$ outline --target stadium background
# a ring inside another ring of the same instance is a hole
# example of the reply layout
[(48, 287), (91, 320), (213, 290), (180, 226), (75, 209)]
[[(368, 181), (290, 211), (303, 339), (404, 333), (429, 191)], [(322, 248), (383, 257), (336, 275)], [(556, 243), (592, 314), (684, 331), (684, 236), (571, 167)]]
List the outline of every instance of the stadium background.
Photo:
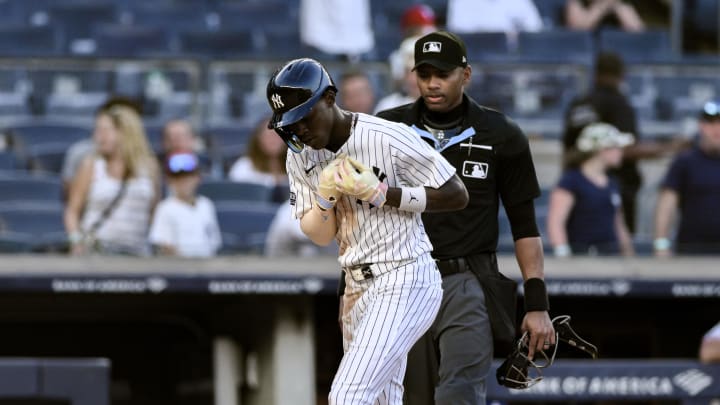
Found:
[[(213, 168), (206, 182), (224, 187), (224, 169), (243, 152), (252, 127), (267, 111), (263, 86), (281, 60), (310, 55), (326, 62), (335, 78), (350, 65), (346, 60), (303, 46), (298, 35), (299, 0), (247, 1), (194, 0), (106, 1), (1, 0), (0, 5), (0, 122), (5, 148), (0, 154), (0, 218), (3, 224), (0, 245), (4, 253), (1, 277), (0, 355), (4, 357), (107, 357), (112, 363), (111, 393), (114, 404), (212, 403), (213, 334), (228, 335), (244, 349), (243, 362), (263, 338), (277, 302), (293, 304), (296, 297), (311, 309), (314, 341), (317, 402), (321, 403), (341, 353), (332, 283), (336, 274), (332, 261), (319, 261), (324, 289), (293, 294), (251, 291), (217, 297), (190, 289), (160, 297), (98, 289), (78, 293), (58, 290), (53, 275), (139, 277), (180, 273), (204, 287), (209, 276), (219, 273), (253, 278), (286, 273), (293, 262), (267, 260), (262, 271), (246, 264), (262, 250), (263, 233), (277, 206), (265, 202), (237, 203), (243, 196), (218, 194), (220, 220), (226, 243), (222, 258), (202, 263), (155, 259), (148, 270), (134, 259), (82, 261), (63, 257), (64, 236), (59, 168), (70, 143), (90, 136), (95, 108), (112, 94), (142, 99), (146, 129), (154, 147), (159, 149), (162, 124), (171, 118), (188, 117), (205, 140), (207, 156)], [(626, 90), (638, 114), (642, 136), (662, 140), (695, 135), (694, 119), (703, 101), (720, 96), (720, 62), (717, 51), (690, 53), (681, 50), (699, 41), (717, 41), (718, 1), (635, 2), (641, 4), (653, 3), (666, 16), (644, 33), (604, 32), (598, 35), (563, 30), (559, 18), (562, 0), (535, 0), (547, 28), (539, 33), (520, 34), (513, 48), (498, 34), (465, 34), (474, 75), (468, 92), (482, 103), (499, 108), (518, 121), (530, 138), (544, 193), (538, 203), (539, 225), (544, 226), (548, 190), (558, 177), (562, 112), (572, 97), (583, 92), (591, 84), (593, 54), (601, 48), (619, 52), (628, 64)], [(695, 358), (700, 336), (720, 318), (718, 276), (713, 276), (711, 261), (678, 261), (675, 270), (654, 275), (655, 262), (650, 256), (651, 219), (657, 182), (668, 162), (661, 159), (641, 164), (646, 181), (641, 193), (636, 244), (641, 256), (637, 262), (622, 262), (619, 273), (605, 274), (607, 263), (596, 260), (576, 264), (548, 259), (548, 274), (553, 277), (555, 267), (570, 270), (557, 275), (559, 281), (581, 277), (649, 281), (641, 292), (624, 296), (571, 289), (552, 298), (553, 313), (572, 313), (575, 327), (599, 345), (604, 358)], [(397, 20), (412, 1), (372, 1), (371, 8), (376, 47), (353, 63), (369, 74), (379, 96), (392, 91), (387, 56), (401, 41)], [(715, 283), (692, 297), (676, 298), (663, 282), (679, 278)], [(246, 375), (240, 394), (245, 403), (268, 403), (260, 394), (263, 381), (248, 381)], [(507, 227), (501, 236), (501, 253), (511, 253), (511, 238)], [(446, 1), (428, 1), (442, 20)]]

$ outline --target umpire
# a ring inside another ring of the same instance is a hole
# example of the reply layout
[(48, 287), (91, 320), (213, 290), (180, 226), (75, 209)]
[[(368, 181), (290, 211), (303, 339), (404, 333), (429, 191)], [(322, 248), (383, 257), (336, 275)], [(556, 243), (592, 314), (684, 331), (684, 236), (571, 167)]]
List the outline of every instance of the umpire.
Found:
[(415, 103), (380, 112), (380, 117), (412, 126), (422, 138), (435, 147), (455, 167), (470, 195), (469, 205), (463, 210), (449, 213), (422, 214), (424, 225), (434, 248), (432, 253), (442, 274), (444, 295), (438, 316), (428, 332), (415, 345), (409, 354), (405, 385), (405, 404), (485, 405), (486, 380), (493, 356), (493, 341), (508, 344), (515, 336), (515, 299), (516, 283), (499, 274), (496, 257), (499, 202), (501, 198), (511, 224), (517, 259), (524, 278), (525, 304), (526, 314), (520, 327), (530, 333), (530, 356), (555, 344), (555, 336), (548, 312), (548, 301), (543, 278), (543, 249), (535, 219), (533, 199), (540, 193), (527, 139), (519, 127), (503, 114), (479, 105), (463, 92), (473, 73), (467, 61), (465, 44), (457, 35), (443, 30), (419, 38), (415, 44), (415, 69), (421, 96)]

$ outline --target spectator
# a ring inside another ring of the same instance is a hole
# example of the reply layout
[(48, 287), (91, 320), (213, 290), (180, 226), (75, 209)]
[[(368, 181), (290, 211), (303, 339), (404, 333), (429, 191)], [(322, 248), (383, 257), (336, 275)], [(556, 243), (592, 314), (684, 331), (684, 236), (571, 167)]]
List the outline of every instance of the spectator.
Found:
[(160, 184), (157, 163), (147, 140), (139, 114), (127, 106), (117, 105), (97, 113), (94, 133), (95, 151), (83, 160), (72, 182), (64, 217), (65, 225), (71, 244), (71, 254), (91, 253), (143, 255), (149, 255), (147, 236), (152, 212), (158, 200)]
[(568, 166), (551, 195), (547, 223), (548, 234), (556, 256), (563, 257), (578, 253), (621, 254), (628, 256), (634, 255), (630, 234), (623, 220), (618, 186), (614, 179), (606, 174), (607, 169), (619, 165), (622, 158), (622, 148), (632, 143), (633, 139), (630, 134), (620, 133), (614, 126), (604, 123), (594, 123), (585, 127), (578, 137), (575, 148), (568, 154)]
[(163, 128), (162, 137), (162, 148), (164, 153), (168, 155), (178, 152), (185, 151), (191, 151), (195, 152), (199, 151), (200, 147), (199, 143), (191, 124), (188, 121), (180, 119), (175, 119), (167, 122)]
[(504, 32), (512, 34), (523, 31), (529, 31), (533, 32), (542, 30), (542, 18), (532, 0), (449, 0), (447, 10), (447, 25), (449, 30), (458, 33), (491, 32)]
[(565, 8), (565, 18), (567, 27), (571, 29), (593, 31), (603, 28), (610, 28), (621, 29), (627, 31), (638, 32), (645, 29), (645, 24), (631, 3), (621, 0), (567, 0)]
[(375, 93), (371, 82), (367, 74), (359, 70), (349, 70), (343, 74), (340, 80), (338, 94), (340, 99), (339, 102), (342, 108), (352, 111), (370, 114), (372, 113), (375, 105)]
[(681, 254), (720, 254), (720, 217), (716, 214), (720, 203), (720, 101), (707, 102), (700, 114), (699, 121), (700, 137), (690, 149), (679, 154), (672, 163), (662, 183), (656, 209), (654, 250), (657, 256), (668, 256), (671, 250), (670, 231), (676, 209), (680, 210), (680, 217), (675, 244), (675, 252)]
[(618, 180), (623, 206), (623, 213), (627, 226), (631, 233), (635, 232), (636, 218), (636, 196), (642, 184), (642, 179), (637, 163), (640, 158), (655, 157), (664, 151), (659, 145), (651, 142), (640, 142), (640, 137), (637, 129), (636, 114), (628, 98), (619, 90), (624, 78), (624, 64), (622, 60), (616, 53), (604, 52), (597, 55), (594, 68), (594, 87), (589, 93), (581, 96), (572, 101), (565, 114), (565, 128), (562, 136), (565, 154), (574, 147), (580, 131), (587, 125), (594, 122), (604, 122), (612, 125), (622, 132), (632, 134), (635, 139), (633, 145), (628, 147), (624, 150), (622, 164), (616, 169), (612, 169), (611, 174)]
[[(66, 197), (71, 183), (83, 159), (94, 152), (94, 147), (95, 143), (92, 137), (80, 140), (72, 144), (68, 149), (65, 154), (61, 170), (61, 176), (65, 195)], [(138, 114), (142, 115), (140, 104), (133, 100), (122, 97), (112, 97), (99, 107), (96, 113), (97, 115), (102, 111), (107, 110), (114, 106), (119, 105), (130, 107), (135, 110)]]
[(275, 189), (273, 200), (278, 202), (287, 200), (288, 180), (286, 165), (287, 147), (283, 140), (275, 134), (274, 130), (268, 128), (269, 118), (263, 118), (254, 129), (249, 141), (247, 154), (239, 158), (231, 167), (228, 174), (229, 179), (236, 182), (245, 182), (264, 185)]
[(369, 51), (374, 47), (374, 34), (371, 23), (370, 0), (301, 0), (300, 7), (300, 38), (303, 43), (331, 55), (342, 55), (352, 60), (357, 59), (360, 55)]
[(400, 25), (404, 39), (412, 37), (419, 37), (428, 34), (437, 30), (436, 17), (434, 10), (430, 6), (422, 4), (415, 4), (406, 9), (406, 11), (402, 14)]
[(198, 156), (192, 152), (176, 152), (169, 155), (165, 162), (164, 168), (172, 193), (158, 204), (149, 234), (150, 241), (161, 255), (204, 258), (214, 256), (221, 246), (221, 235), (213, 202), (209, 199), (196, 193), (201, 179), (201, 168)]
[(390, 56), (390, 62), (393, 78), (396, 83), (397, 90), (381, 99), (375, 108), (375, 113), (413, 102), (420, 97), (420, 92), (416, 80), (416, 75), (413, 69), (414, 65), (414, 44), (418, 37), (411, 37), (405, 39), (398, 50)]
[(702, 363), (720, 363), (720, 322), (705, 334), (702, 340), (699, 353), (699, 358)]

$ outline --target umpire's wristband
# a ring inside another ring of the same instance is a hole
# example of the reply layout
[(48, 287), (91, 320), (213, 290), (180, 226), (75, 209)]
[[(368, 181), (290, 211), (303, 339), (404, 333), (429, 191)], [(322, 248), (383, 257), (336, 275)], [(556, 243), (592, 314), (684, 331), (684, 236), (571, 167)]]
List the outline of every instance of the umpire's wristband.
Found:
[(539, 278), (530, 278), (524, 282), (524, 300), (525, 312), (538, 311), (549, 311), (549, 303), (545, 284), (543, 280)]

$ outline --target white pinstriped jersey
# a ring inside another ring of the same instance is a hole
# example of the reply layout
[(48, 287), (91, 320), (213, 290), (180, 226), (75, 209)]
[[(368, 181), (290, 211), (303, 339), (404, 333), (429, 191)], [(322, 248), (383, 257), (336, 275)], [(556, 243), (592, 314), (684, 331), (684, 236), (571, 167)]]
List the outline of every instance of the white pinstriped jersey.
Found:
[[(421, 186), (438, 188), (454, 175), (455, 169), (444, 157), (425, 142), (409, 126), (384, 120), (370, 115), (359, 113), (357, 120), (346, 143), (335, 154), (325, 149), (317, 150), (307, 147), (299, 153), (288, 152), (287, 167), (290, 180), (291, 202), (294, 206), (293, 215), (299, 219), (312, 208), (320, 173), (337, 155), (343, 152), (373, 169), (376, 175), (390, 187), (414, 187)], [(382, 208), (372, 207), (367, 203), (345, 195), (336, 203), (336, 213), (338, 232), (336, 236), (340, 249), (339, 263), (343, 267), (355, 266), (359, 264), (401, 262), (415, 259), (433, 248), (424, 230), (420, 213), (405, 211), (386, 205)]]

